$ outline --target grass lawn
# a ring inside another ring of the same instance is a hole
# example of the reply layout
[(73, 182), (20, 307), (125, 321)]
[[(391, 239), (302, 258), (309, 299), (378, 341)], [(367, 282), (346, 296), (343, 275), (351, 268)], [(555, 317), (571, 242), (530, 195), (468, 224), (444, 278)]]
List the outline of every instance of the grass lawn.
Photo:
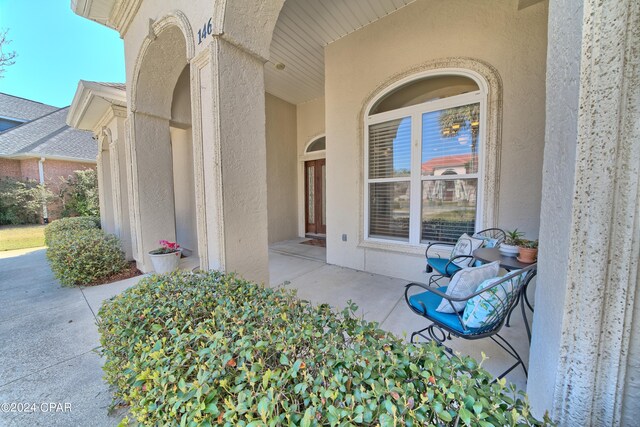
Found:
[(24, 225), (12, 226), (0, 226), (0, 251), (37, 247), (44, 246), (44, 225)]

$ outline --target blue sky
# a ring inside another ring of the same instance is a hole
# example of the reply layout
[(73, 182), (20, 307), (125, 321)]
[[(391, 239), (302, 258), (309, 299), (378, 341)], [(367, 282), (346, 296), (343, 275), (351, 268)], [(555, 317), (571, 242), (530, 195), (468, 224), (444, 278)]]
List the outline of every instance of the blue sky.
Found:
[(8, 29), (8, 39), (12, 40), (8, 48), (17, 52), (18, 56), (14, 65), (6, 68), (3, 76), (0, 80), (0, 92), (22, 97), (63, 108), (71, 103), (79, 80), (118, 82), (124, 82), (125, 75), (123, 43), (116, 31), (75, 15), (71, 10), (69, 0), (0, 0), (0, 30)]

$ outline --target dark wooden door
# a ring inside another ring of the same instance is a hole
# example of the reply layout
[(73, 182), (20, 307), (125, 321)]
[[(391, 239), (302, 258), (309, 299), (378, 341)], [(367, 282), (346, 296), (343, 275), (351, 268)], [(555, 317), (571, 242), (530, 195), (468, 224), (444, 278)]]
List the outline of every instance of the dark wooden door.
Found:
[(325, 178), (326, 164), (324, 159), (305, 162), (305, 213), (306, 233), (317, 234), (326, 234), (326, 210), (325, 203), (326, 199)]

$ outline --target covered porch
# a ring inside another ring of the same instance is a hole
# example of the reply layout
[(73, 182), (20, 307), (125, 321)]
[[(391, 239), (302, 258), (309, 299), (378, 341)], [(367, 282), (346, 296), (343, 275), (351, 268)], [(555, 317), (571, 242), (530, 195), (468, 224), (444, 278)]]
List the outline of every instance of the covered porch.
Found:
[[(326, 253), (324, 248), (303, 243), (311, 239), (299, 238), (270, 244), (269, 251), (270, 286), (296, 290), (298, 297), (314, 304), (326, 303), (338, 310), (344, 308), (349, 300), (355, 302), (359, 308), (358, 314), (366, 320), (379, 323), (380, 328), (408, 341), (411, 333), (428, 325), (427, 321), (411, 312), (404, 300), (404, 290), (407, 280), (352, 269), (326, 263)], [(472, 341), (455, 338), (447, 343), (454, 351), (481, 361), (483, 353), (487, 358), (483, 363), (483, 367), (496, 377), (514, 363), (513, 359), (489, 339), (484, 339)], [(503, 327), (500, 333), (513, 346), (528, 366), (529, 358), (529, 344), (519, 305), (514, 309), (510, 327)], [(506, 376), (507, 383), (513, 383), (518, 390), (526, 391), (527, 379), (521, 367), (517, 367)], [(535, 279), (531, 283), (528, 295), (533, 296), (535, 292)], [(429, 275), (424, 272), (422, 281), (427, 283)], [(528, 313), (530, 323), (532, 314)]]
[[(422, 270), (424, 248), (429, 242), (495, 226), (526, 231), (528, 239), (539, 237), (541, 250), (528, 391), (535, 414), (550, 410), (552, 417), (567, 425), (632, 424), (638, 412), (638, 378), (628, 374), (638, 367), (638, 242), (638, 86), (638, 3), (631, 0), (617, 2), (520, 0), (491, 2), (412, 0), (348, 1), (275, 0), (262, 2), (236, 0), (200, 2), (78, 1), (74, 11), (118, 30), (124, 39), (127, 65), (127, 109), (122, 131), (131, 233), (131, 253), (144, 271), (149, 271), (146, 253), (161, 239), (190, 241), (201, 268), (234, 271), (253, 281), (296, 287), (301, 297), (341, 305), (352, 296), (366, 315), (399, 332), (421, 321), (400, 313), (403, 283), (427, 280)], [(293, 250), (282, 242), (310, 234), (326, 234), (326, 262)]]

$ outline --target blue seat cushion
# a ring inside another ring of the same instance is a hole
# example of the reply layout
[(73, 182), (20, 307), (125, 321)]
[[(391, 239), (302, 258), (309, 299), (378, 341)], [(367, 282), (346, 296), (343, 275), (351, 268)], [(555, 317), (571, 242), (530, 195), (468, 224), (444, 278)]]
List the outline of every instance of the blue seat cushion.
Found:
[[(470, 329), (464, 330), (457, 315), (453, 314), (437, 312), (436, 310), (443, 298), (429, 291), (427, 291), (416, 294), (409, 297), (409, 304), (422, 314), (426, 306), (426, 312), (425, 317), (435, 322), (446, 326), (462, 335), (468, 335), (473, 333), (476, 329)], [(446, 286), (438, 288), (438, 290), (444, 293), (447, 289)]]
[[(449, 277), (451, 276), (462, 268), (458, 266), (452, 262), (447, 268), (447, 263), (449, 263), (449, 259), (445, 258), (427, 258), (427, 264), (431, 266), (435, 270), (439, 273), (445, 276)], [(446, 267), (446, 272), (444, 271)]]

